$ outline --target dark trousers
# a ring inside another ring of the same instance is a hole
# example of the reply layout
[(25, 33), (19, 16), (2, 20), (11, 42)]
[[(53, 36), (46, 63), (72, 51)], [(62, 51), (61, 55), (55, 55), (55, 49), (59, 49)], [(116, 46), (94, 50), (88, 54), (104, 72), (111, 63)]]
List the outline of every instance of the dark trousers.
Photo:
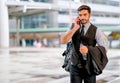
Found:
[(85, 69), (86, 68), (79, 68), (76, 66), (71, 65), (70, 70), (70, 83), (82, 83), (83, 80), (84, 82), (85, 83), (96, 83), (96, 76), (94, 75), (88, 75)]

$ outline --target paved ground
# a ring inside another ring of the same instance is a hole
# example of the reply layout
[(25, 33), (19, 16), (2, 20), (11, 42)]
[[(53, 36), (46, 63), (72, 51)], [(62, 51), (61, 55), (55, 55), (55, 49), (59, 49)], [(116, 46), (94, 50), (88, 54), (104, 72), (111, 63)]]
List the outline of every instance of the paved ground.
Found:
[[(61, 55), (64, 50), (65, 49), (59, 48), (10, 48), (9, 51), (6, 49), (0, 49), (0, 67), (1, 65), (0, 72), (0, 83), (69, 83), (69, 73), (63, 70), (61, 67), (63, 63), (63, 59), (64, 59), (62, 55)], [(97, 83), (119, 83), (120, 79), (120, 51), (116, 49), (116, 50), (111, 49), (108, 53), (109, 62), (105, 69), (101, 75), (97, 76)]]

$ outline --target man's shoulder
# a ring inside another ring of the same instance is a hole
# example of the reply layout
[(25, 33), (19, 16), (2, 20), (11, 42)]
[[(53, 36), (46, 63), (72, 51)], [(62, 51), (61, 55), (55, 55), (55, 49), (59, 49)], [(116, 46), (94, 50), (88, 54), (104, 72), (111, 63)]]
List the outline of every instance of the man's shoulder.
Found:
[(91, 23), (91, 26), (89, 26), (97, 29), (97, 26)]
[(96, 26), (92, 24), (91, 23), (90, 28), (93, 32), (96, 32), (98, 28), (96, 27), (98, 26)]

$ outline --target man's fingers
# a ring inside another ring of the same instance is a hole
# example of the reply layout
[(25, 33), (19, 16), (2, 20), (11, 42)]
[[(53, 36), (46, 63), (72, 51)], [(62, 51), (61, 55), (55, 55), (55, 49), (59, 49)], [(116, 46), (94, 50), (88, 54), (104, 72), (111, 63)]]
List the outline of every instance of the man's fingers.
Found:
[(88, 53), (88, 48), (86, 46), (82, 46), (81, 48), (80, 46), (80, 51), (83, 55), (84, 54)]

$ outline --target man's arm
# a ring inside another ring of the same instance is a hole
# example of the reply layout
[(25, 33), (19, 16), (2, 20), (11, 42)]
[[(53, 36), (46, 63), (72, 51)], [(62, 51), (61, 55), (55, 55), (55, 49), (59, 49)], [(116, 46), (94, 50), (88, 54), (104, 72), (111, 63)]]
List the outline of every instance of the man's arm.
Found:
[(96, 39), (98, 46), (103, 46), (105, 49), (107, 53), (108, 50), (108, 40), (107, 36), (103, 33), (104, 32), (98, 29), (97, 30), (96, 35)]
[(60, 40), (61, 44), (65, 44), (66, 43), (71, 39), (74, 34), (80, 27), (80, 26), (77, 22), (80, 20), (77, 18), (76, 17), (74, 25), (72, 27), (72, 29), (71, 29), (63, 35), (61, 37), (61, 42)]
[(68, 42), (72, 37), (77, 30), (78, 29), (73, 28), (72, 29), (68, 31), (68, 32), (61, 36), (61, 44), (64, 44)]

